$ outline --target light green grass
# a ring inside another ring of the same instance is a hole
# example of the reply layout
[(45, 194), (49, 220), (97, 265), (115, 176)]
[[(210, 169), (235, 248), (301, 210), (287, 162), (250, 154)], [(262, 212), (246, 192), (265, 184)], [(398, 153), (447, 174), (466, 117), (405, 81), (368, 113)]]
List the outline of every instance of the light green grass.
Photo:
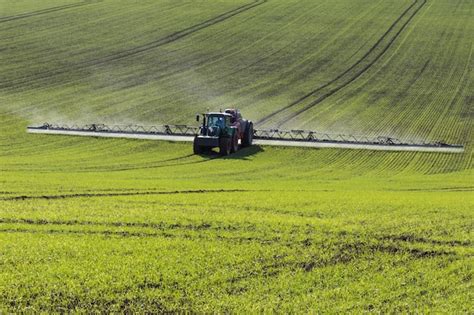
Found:
[[(361, 59), (413, 1), (291, 1), (269, 0), (235, 16), (158, 47), (113, 61), (109, 58), (151, 43), (252, 2), (248, 1), (91, 1), (73, 8), (29, 16), (34, 12), (77, 2), (65, 1), (1, 1), (0, 118), (0, 311), (79, 311), (310, 312), (413, 312), (466, 313), (473, 312), (472, 275), (473, 182), (472, 165), (472, 62), (473, 4), (468, 1), (428, 0), (381, 57), (352, 83), (282, 126), (371, 135), (390, 135), (418, 140), (442, 140), (467, 145), (465, 154), (447, 154), (320, 149), (297, 149), (253, 146), (226, 158), (192, 155), (191, 145), (151, 141), (31, 135), (24, 132), (28, 123), (58, 122), (189, 123), (197, 111), (235, 105), (256, 121), (330, 81)], [(266, 122), (270, 127), (308, 104), (303, 102)], [(375, 56), (370, 55), (360, 63), (369, 65)], [(340, 80), (350, 80), (358, 67)], [(7, 16), (22, 16), (6, 22)], [(91, 66), (90, 60), (105, 61)]]

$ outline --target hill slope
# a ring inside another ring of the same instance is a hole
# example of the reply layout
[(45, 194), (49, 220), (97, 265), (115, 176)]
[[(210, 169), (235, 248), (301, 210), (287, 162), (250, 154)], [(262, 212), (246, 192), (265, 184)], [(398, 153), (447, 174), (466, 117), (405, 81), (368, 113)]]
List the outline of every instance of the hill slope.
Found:
[[(472, 239), (473, 205), (472, 146), (473, 70), (472, 42), (474, 5), (469, 1), (425, 0), (247, 1), (60, 1), (0, 1), (0, 71), (0, 311), (35, 311), (95, 310), (100, 311), (321, 311), (411, 311), (468, 312), (472, 310)], [(59, 122), (190, 123), (196, 112), (236, 105), (261, 126), (310, 129), (371, 135), (389, 135), (417, 140), (442, 140), (467, 145), (466, 154), (436, 154), (275, 148), (253, 146), (227, 158), (193, 156), (189, 145), (160, 142), (33, 135), (24, 133), (27, 123)]]

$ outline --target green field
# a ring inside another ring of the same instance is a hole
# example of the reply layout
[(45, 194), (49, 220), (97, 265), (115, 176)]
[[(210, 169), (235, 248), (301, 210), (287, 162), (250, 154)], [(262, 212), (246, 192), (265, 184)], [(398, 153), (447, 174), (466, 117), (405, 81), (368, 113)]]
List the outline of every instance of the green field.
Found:
[[(0, 257), (0, 312), (63, 312), (67, 311), (140, 312), (270, 312), (315, 313), (404, 312), (473, 313), (473, 264), (474, 181), (472, 151), (474, 71), (473, 66), (474, 3), (470, 0), (255, 0), (184, 0), (134, 1), (0, 0)], [(192, 123), (196, 112), (236, 106), (259, 127), (293, 128), (372, 136), (380, 135), (420, 141), (441, 141), (465, 145), (465, 154), (454, 154), (266, 147), (252, 146), (227, 157), (193, 155), (191, 144), (26, 134), (26, 125), (46, 122), (146, 124)]]

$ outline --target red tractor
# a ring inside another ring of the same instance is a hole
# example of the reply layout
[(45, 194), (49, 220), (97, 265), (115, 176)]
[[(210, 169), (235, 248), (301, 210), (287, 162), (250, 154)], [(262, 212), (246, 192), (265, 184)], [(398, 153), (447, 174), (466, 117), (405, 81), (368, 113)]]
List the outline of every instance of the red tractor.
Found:
[[(239, 110), (235, 109), (227, 109), (223, 112), (212, 112), (203, 114), (203, 121), (199, 133), (194, 140), (194, 154), (200, 154), (207, 150), (210, 151), (212, 148), (219, 147), (219, 153), (224, 156), (235, 152), (239, 149), (239, 145), (246, 147), (252, 145), (253, 139), (253, 124), (251, 121), (243, 119)], [(200, 115), (197, 116), (197, 121), (199, 121)]]

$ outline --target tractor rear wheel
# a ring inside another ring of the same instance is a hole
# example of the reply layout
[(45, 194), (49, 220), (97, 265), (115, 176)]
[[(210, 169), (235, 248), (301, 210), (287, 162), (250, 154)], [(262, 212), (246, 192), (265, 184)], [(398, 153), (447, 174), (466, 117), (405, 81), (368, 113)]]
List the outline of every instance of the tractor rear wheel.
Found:
[(234, 153), (238, 151), (238, 137), (236, 132), (232, 138), (231, 145), (231, 153)]
[(244, 133), (244, 137), (242, 140), (242, 146), (245, 147), (251, 146), (253, 141), (253, 132), (254, 134), (253, 126), (252, 122), (248, 122), (247, 125), (246, 129)]
[(198, 139), (195, 138), (193, 145), (193, 150), (194, 154), (198, 155), (203, 153), (203, 147), (199, 146), (196, 140)]
[(225, 137), (221, 137), (219, 140), (219, 152), (221, 156), (226, 156), (230, 154), (231, 148), (231, 138)]

